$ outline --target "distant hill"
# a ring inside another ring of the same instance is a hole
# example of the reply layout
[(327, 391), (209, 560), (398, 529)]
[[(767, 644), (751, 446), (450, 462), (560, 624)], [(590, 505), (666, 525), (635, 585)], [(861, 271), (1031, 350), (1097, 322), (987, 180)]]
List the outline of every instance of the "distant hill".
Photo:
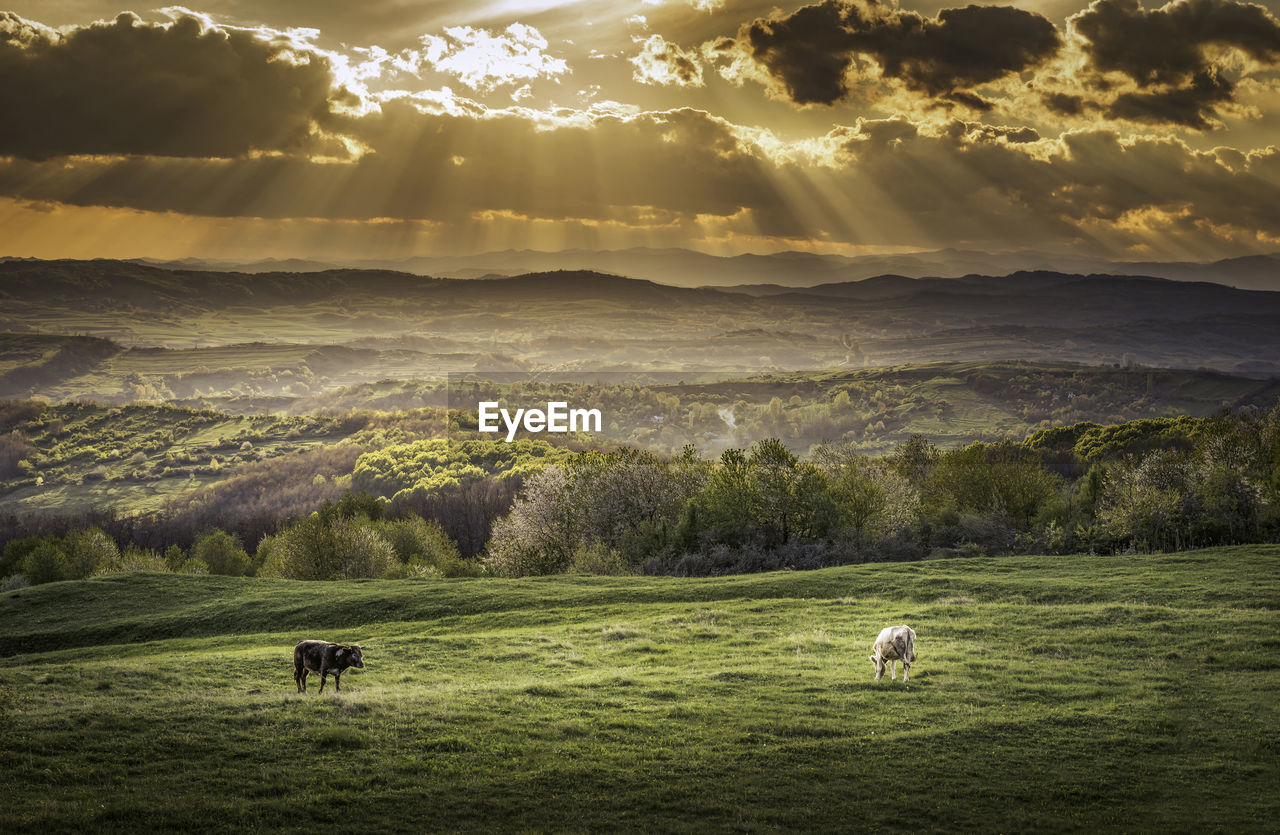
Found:
[[(1280, 372), (1280, 292), (1241, 289), (1210, 282), (1178, 281), (1149, 276), (1023, 271), (1002, 275), (914, 278), (895, 273), (798, 289), (777, 284), (724, 287), (687, 287), (585, 270), (556, 270), (482, 280), (439, 278), (375, 268), (253, 273), (164, 268), (127, 261), (12, 261), (0, 262), (0, 332), (110, 339), (111, 345), (15, 346), (7, 390), (17, 395), (57, 383), (56, 397), (79, 396), (100, 387), (94, 367), (117, 382), (130, 374), (181, 374), (186, 397), (245, 378), (237, 396), (304, 394), (383, 379), (428, 378), (468, 370), (722, 370), (732, 372), (864, 367), (933, 361), (1035, 360), (1196, 368), (1264, 375)], [(138, 348), (207, 349), (236, 346), (227, 356), (148, 361)], [(327, 362), (303, 361), (302, 353), (323, 345), (372, 348), (364, 352), (339, 352)], [(281, 378), (282, 369), (299, 375), (304, 365), (313, 376)], [(56, 363), (48, 351), (64, 350)]]
[(1209, 262), (1125, 262), (1093, 257), (1023, 251), (999, 253), (951, 249), (888, 255), (846, 256), (799, 252), (716, 256), (685, 249), (637, 248), (597, 251), (575, 249), (553, 252), (510, 250), (463, 256), (425, 256), (394, 260), (358, 260), (339, 263), (311, 259), (261, 260), (244, 263), (190, 259), (166, 262), (139, 260), (144, 264), (182, 270), (206, 270), (254, 273), (278, 272), (316, 272), (338, 268), (387, 269), (425, 275), (471, 278), (499, 275), (516, 275), (562, 269), (606, 272), (684, 286), (773, 285), (792, 288), (856, 281), (882, 275), (953, 278), (969, 275), (1003, 275), (1020, 271), (1042, 271), (1081, 274), (1145, 275), (1181, 281), (1208, 281), (1246, 289), (1280, 290), (1280, 253), (1254, 255)]

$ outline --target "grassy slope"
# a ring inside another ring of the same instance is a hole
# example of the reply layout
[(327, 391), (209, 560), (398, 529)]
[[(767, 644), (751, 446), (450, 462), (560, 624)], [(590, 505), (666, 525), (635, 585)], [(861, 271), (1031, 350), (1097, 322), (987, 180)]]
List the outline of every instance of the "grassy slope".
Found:
[[(1277, 819), (1280, 740), (1280, 547), (1247, 547), (1148, 557), (954, 560), (704, 580), (576, 578), (323, 584), (146, 575), (57, 584), (0, 595), (1, 681), (18, 692), (18, 709), (0, 744), (0, 789), (6, 799), (6, 824), (39, 829), (234, 826), (308, 828), (327, 822), (376, 830), (484, 828), (839, 829), (866, 827), (1015, 829), (1118, 826), (1130, 829), (1267, 828)], [(362, 641), (369, 664), (338, 693), (293, 695), (289, 650), (302, 636)], [(906, 621), (919, 632), (919, 660), (911, 684), (872, 683), (866, 651), (879, 626)]]
[[(51, 405), (45, 415), (66, 425), (58, 434), (46, 423), (35, 425), (19, 422), (14, 424), (41, 455), (34, 457), (45, 484), (37, 486), (31, 474), (0, 481), (0, 511), (56, 514), (81, 511), (94, 507), (110, 507), (129, 513), (161, 510), (167, 501), (236, 475), (236, 465), (284, 455), (325, 443), (335, 444), (348, 437), (334, 421), (289, 419), (266, 416), (239, 416), (210, 411), (175, 410), (157, 406), (112, 407), (90, 404)], [(241, 441), (251, 437), (251, 450), (242, 450)], [(106, 480), (91, 477), (99, 469), (110, 477)], [(167, 463), (166, 453), (182, 458)], [(134, 472), (144, 473), (144, 478), (133, 478)], [(211, 466), (214, 459), (220, 462), (216, 469)], [(143, 459), (133, 459), (141, 451)]]

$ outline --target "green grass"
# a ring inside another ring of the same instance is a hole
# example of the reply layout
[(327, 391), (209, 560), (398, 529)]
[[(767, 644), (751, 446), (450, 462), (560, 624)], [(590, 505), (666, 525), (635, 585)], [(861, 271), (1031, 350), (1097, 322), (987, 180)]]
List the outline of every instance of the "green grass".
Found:
[[(962, 559), (711, 579), (561, 577), (540, 579), (327, 583), (137, 575), (55, 584), (0, 595), (0, 684), (16, 695), (0, 745), (0, 783), (9, 831), (354, 827), (371, 831), (575, 829), (743, 830), (982, 829), (1264, 830), (1276, 826), (1280, 777), (1280, 547), (1244, 547), (1155, 556)], [(363, 643), (367, 669), (346, 673), (342, 693), (294, 694), (290, 649), (303, 636)], [(873, 682), (866, 652), (879, 627), (905, 621), (917, 629), (919, 658), (910, 683)]]
[(125, 508), (130, 513), (160, 512), (170, 502), (184, 495), (221, 481), (223, 476), (189, 475), (184, 477), (165, 478), (147, 482), (121, 481), (58, 485), (47, 487), (23, 487), (6, 494), (0, 500), (0, 509), (6, 512), (60, 514), (97, 507)]
[(17, 430), (28, 440), (30, 469), (0, 481), (0, 509), (11, 512), (69, 513), (92, 507), (111, 507), (127, 514), (160, 510), (167, 501), (234, 475), (239, 464), (287, 455), (324, 443), (337, 443), (349, 435), (334, 419), (322, 417), (238, 416), (211, 410), (196, 410), (150, 405), (113, 407), (97, 404), (72, 403), (48, 406), (38, 415), (14, 422)]

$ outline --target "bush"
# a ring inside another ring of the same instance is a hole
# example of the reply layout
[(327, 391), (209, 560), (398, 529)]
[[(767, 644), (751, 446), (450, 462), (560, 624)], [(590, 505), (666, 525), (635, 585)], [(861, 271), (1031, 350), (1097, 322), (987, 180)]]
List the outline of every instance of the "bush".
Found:
[(170, 572), (169, 567), (163, 555), (153, 549), (144, 549), (131, 545), (125, 549), (120, 558), (122, 571), (129, 572), (147, 571), (152, 572)]
[(164, 550), (164, 558), (171, 571), (178, 571), (180, 566), (184, 564), (187, 560), (187, 556), (181, 547), (175, 544), (171, 544)]
[(20, 431), (13, 431), (0, 436), (0, 479), (7, 479), (20, 474), (19, 463), (30, 456), (36, 450)]
[(0, 580), (0, 592), (4, 592), (16, 590), (28, 587), (30, 584), (22, 574), (12, 574)]
[(191, 558), (205, 564), (209, 573), (227, 576), (243, 576), (249, 573), (251, 563), (238, 538), (222, 530), (214, 530), (197, 539), (192, 548)]
[(315, 580), (370, 578), (384, 577), (400, 564), (392, 545), (380, 534), (377, 524), (363, 517), (326, 519), (324, 514), (317, 512), (285, 529), (275, 536), (263, 538), (257, 553), (262, 561), (259, 576), (288, 579)]
[(97, 527), (80, 531), (75, 531), (67, 535), (64, 546), (67, 562), (66, 579), (84, 579), (100, 572), (104, 567), (118, 564), (120, 557), (120, 552), (114, 540)]
[(494, 574), (511, 577), (562, 573), (567, 568), (580, 541), (578, 513), (566, 492), (568, 480), (562, 468), (553, 466), (540, 471), (526, 482), (524, 491), (513, 505), (509, 514), (495, 522), (485, 562)]
[(454, 556), (444, 556), (437, 561), (434, 567), (445, 577), (476, 577), (485, 576), (486, 572), (484, 565), (477, 560)]
[(0, 561), (0, 576), (6, 576), (16, 573), (21, 572), (27, 555), (42, 544), (49, 543), (56, 544), (56, 540), (50, 537), (29, 536), (13, 539), (6, 543)]
[(153, 572), (166, 572), (170, 570), (168, 564), (163, 556), (154, 550), (139, 548), (131, 544), (117, 558), (100, 563), (95, 574), (140, 572), (144, 571)]
[(22, 572), (29, 584), (36, 585), (63, 580), (67, 578), (68, 568), (66, 554), (59, 548), (51, 543), (46, 542), (41, 544), (27, 554), (23, 563)]
[(435, 565), (442, 560), (457, 559), (459, 554), (457, 545), (444, 531), (438, 523), (415, 516), (381, 523), (380, 532), (390, 545), (401, 563), (421, 563)]
[(379, 533), (374, 523), (362, 518), (336, 520), (332, 525), (336, 554), (339, 565), (339, 575), (340, 579), (378, 578), (384, 576), (397, 562), (394, 549)]
[(177, 573), (189, 575), (206, 575), (210, 573), (208, 565), (202, 560), (193, 557), (185, 560), (176, 570)]
[(612, 576), (621, 576), (635, 573), (618, 550), (609, 548), (600, 542), (585, 546), (580, 546), (575, 552), (569, 568), (569, 573)]

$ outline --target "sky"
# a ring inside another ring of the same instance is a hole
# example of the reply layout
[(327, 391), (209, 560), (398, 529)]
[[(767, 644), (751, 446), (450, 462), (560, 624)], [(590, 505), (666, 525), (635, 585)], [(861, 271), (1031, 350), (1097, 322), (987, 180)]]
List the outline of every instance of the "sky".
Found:
[(1141, 0), (1032, 0), (1011, 5), (830, 0), (808, 5), (732, 0), (207, 0), (196, 7), (132, 7), (96, 0), (0, 0), (0, 135), (0, 255), (31, 257), (269, 258), (382, 259), (514, 249), (685, 247), (715, 254), (803, 250), (853, 255), (950, 248), (1083, 254), (1142, 260), (1206, 260), (1280, 250), (1280, 28), (1276, 3), (1188, 0), (1148, 6)]

